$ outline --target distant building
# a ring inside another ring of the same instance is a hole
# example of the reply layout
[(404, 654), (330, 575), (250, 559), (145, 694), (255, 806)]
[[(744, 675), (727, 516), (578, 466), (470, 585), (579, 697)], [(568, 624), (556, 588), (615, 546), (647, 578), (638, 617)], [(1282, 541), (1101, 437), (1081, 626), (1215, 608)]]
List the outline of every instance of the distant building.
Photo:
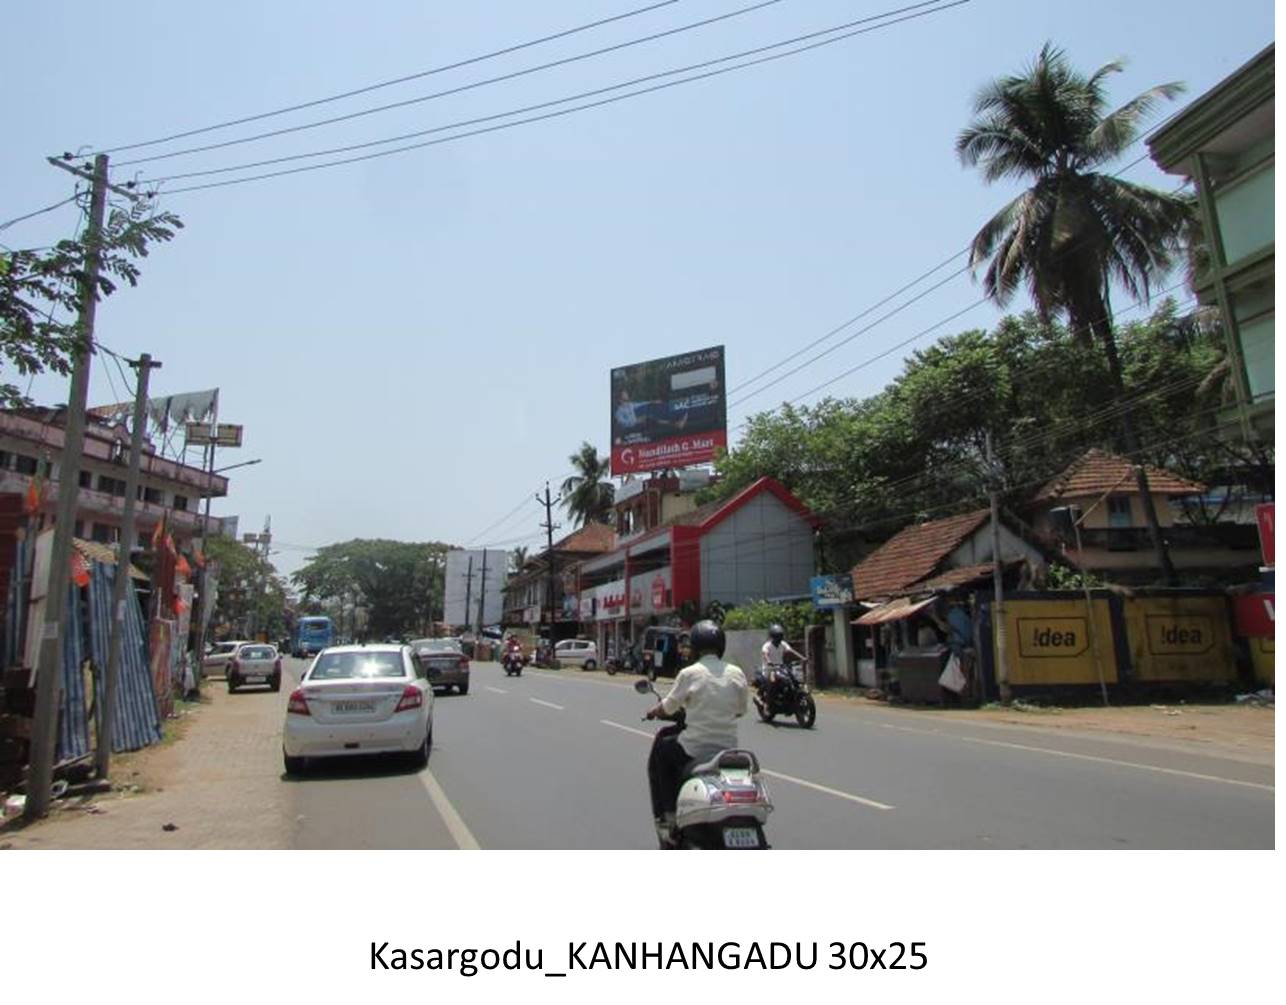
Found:
[(1218, 308), (1226, 334), (1240, 412), (1248, 426), (1268, 443), (1273, 443), (1275, 327), (1274, 317), (1275, 45), (1270, 46), (1176, 115), (1147, 142), (1153, 159), (1164, 171), (1191, 179), (1196, 189), (1210, 263), (1195, 279), (1195, 291), (1201, 302)]
[[(228, 478), (157, 456), (151, 444), (145, 442), (142, 453), (135, 514), (136, 541), (130, 542), (131, 550), (147, 549), (154, 526), (166, 515), (170, 532), (180, 547), (201, 534), (202, 506), (205, 498), (227, 496)], [(74, 536), (103, 544), (115, 544), (120, 538), (129, 450), (129, 434), (124, 426), (91, 416), (87, 420), (81, 465)], [(59, 493), (59, 469), (64, 442), (66, 409), (35, 407), (0, 411), (0, 492), (25, 493), (38, 476), (45, 485), (42, 510), (52, 521)], [(219, 518), (211, 518), (210, 534), (220, 534)]]
[[(1027, 511), (1038, 535), (1053, 543), (1059, 525), (1050, 512), (1061, 507), (1076, 506), (1085, 516), (1080, 532), (1083, 549), (1079, 554), (1072, 545), (1066, 546), (1065, 556), (1069, 563), (1122, 583), (1149, 582), (1157, 577), (1159, 570), (1131, 460), (1099, 449), (1090, 449), (1035, 494)], [(1258, 561), (1258, 536), (1254, 524), (1233, 522), (1199, 525), (1188, 520), (1183, 505), (1185, 499), (1197, 500), (1207, 493), (1206, 486), (1150, 464), (1146, 469), (1159, 524), (1177, 572), (1226, 574), (1230, 570), (1243, 569), (1253, 579)]]
[[(543, 624), (548, 627), (551, 609), (555, 625), (554, 639), (575, 635), (577, 624), (575, 601), (575, 569), (581, 561), (610, 551), (616, 544), (616, 532), (606, 524), (590, 523), (555, 542), (552, 549), (546, 549), (527, 559), (522, 568), (513, 573), (505, 584), (502, 623), (510, 627), (527, 626), (534, 629)], [(553, 598), (549, 596), (551, 557), (553, 566)]]

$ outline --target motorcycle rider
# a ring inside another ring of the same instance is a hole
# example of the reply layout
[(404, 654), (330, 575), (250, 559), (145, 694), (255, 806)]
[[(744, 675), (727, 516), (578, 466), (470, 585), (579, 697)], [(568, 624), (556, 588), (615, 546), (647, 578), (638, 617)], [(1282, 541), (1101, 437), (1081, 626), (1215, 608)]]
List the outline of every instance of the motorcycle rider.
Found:
[(725, 636), (721, 627), (713, 621), (703, 620), (694, 625), (689, 636), (689, 643), (695, 662), (680, 671), (670, 692), (646, 713), (646, 718), (672, 717), (682, 708), (685, 712), (685, 729), (672, 725), (657, 733), (649, 756), (648, 772), (653, 812), (661, 841), (666, 842), (674, 824), (677, 796), (688, 766), (694, 761), (703, 761), (737, 745), (736, 719), (746, 714), (749, 704), (746, 678), (741, 668), (723, 660)]
[(520, 642), (516, 636), (511, 635), (506, 639), (504, 654), (502, 658), (502, 663), (513, 657), (522, 658), (522, 647)]
[(759, 693), (762, 701), (767, 701), (770, 696), (769, 692), (773, 684), (773, 674), (784, 667), (786, 654), (790, 654), (802, 661), (804, 656), (792, 648), (784, 638), (784, 628), (779, 624), (774, 624), (769, 628), (768, 639), (761, 648), (761, 666), (755, 676), (754, 686)]

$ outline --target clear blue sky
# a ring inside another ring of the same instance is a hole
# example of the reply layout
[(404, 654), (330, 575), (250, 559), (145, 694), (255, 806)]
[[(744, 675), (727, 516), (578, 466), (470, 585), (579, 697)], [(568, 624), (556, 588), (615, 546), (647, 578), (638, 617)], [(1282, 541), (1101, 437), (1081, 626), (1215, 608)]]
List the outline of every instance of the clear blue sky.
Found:
[[(153, 378), (156, 395), (220, 386), (222, 420), (246, 425), (246, 447), (221, 462), (262, 457), (264, 463), (232, 473), (231, 495), (214, 508), (254, 530), (271, 513), (280, 569), (293, 571), (311, 547), (361, 535), (464, 543), (567, 468), (567, 457), (585, 439), (607, 451), (610, 367), (719, 343), (727, 345), (728, 383), (734, 388), (957, 251), (1014, 190), (988, 187), (958, 164), (952, 146), (978, 87), (989, 77), (1020, 70), (1050, 38), (1086, 71), (1120, 55), (1130, 64), (1110, 85), (1118, 102), (1162, 81), (1185, 81), (1190, 101), (1272, 41), (1274, 12), (1268, 0), (1239, 0), (1216, 6), (1191, 0), (974, 0), (969, 4), (783, 60), (580, 113), (357, 164), (163, 199), (188, 227), (143, 263), (143, 283), (104, 302), (97, 338), (131, 357), (148, 350), (165, 365)], [(5, 142), (0, 150), (0, 220), (65, 198), (70, 178), (45, 164), (45, 154), (142, 141), (407, 75), (646, 5), (648, 0), (450, 3), (185, 3), (139, 0), (127, 6), (55, 1), (12, 5), (5, 13)], [(543, 73), (295, 135), (118, 170), (116, 178), (152, 177), (372, 140), (545, 101), (803, 34), (907, 4), (908, 0), (786, 0), (727, 21)], [(419, 96), (751, 5), (753, 0), (683, 0), (641, 16), (493, 60), (249, 126), (194, 138), (205, 143)], [(795, 396), (974, 302), (978, 288), (963, 276), (804, 371), (730, 411), (731, 422)], [(0, 233), (10, 248), (46, 244), (73, 231), (77, 213), (66, 207)], [(869, 395), (899, 370), (902, 351), (835, 384), (830, 394)], [(538, 533), (535, 501), (484, 540), (499, 543)], [(66, 400), (65, 380), (38, 378), (31, 393), (41, 404)], [(980, 307), (937, 334), (991, 323), (997, 313)], [(120, 398), (98, 364), (90, 403)], [(1172, 187), (1148, 162), (1127, 177)]]

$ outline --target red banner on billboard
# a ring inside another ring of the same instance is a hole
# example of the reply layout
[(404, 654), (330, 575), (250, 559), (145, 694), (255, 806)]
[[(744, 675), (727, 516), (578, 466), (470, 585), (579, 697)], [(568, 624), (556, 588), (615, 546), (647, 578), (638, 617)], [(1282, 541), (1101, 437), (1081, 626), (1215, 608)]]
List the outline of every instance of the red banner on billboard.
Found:
[(1275, 565), (1274, 503), (1256, 505), (1256, 516), (1264, 565), (1270, 567)]
[(611, 464), (612, 474), (643, 473), (711, 462), (719, 450), (727, 447), (727, 434), (724, 429), (707, 434), (674, 437), (643, 444), (623, 446), (613, 446)]
[(1255, 594), (1238, 596), (1233, 599), (1236, 631), (1238, 636), (1248, 638), (1273, 638), (1275, 621), (1275, 594)]

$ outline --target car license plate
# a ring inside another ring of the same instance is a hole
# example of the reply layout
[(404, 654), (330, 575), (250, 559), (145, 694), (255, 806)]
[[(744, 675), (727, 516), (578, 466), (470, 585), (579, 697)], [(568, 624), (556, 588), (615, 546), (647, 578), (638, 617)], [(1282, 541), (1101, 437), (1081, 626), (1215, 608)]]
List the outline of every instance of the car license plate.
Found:
[(336, 701), (334, 704), (334, 709), (336, 713), (344, 713), (348, 714), (357, 713), (365, 713), (374, 712), (375, 706), (374, 701)]
[(723, 834), (725, 847), (733, 849), (757, 848), (761, 846), (756, 828), (744, 827), (724, 828)]
[(247, 676), (245, 679), (247, 683), (263, 683), (266, 679), (264, 675), (257, 674)]

